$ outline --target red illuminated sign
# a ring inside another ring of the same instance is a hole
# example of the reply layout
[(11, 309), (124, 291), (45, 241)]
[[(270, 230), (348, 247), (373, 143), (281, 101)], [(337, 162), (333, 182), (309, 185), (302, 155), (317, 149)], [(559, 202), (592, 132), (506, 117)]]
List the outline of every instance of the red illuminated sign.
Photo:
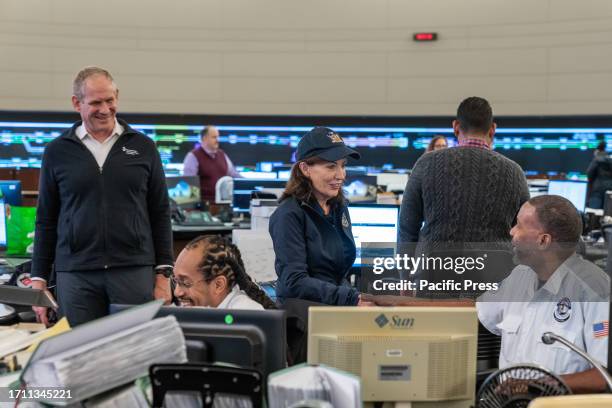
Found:
[(433, 41), (437, 40), (437, 33), (415, 33), (413, 36), (414, 41)]

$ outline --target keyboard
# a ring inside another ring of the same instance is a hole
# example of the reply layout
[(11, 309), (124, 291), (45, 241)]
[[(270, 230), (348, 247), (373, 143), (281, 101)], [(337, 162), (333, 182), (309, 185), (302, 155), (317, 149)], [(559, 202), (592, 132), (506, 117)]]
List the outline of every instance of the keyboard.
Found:
[(182, 221), (177, 225), (186, 226), (200, 226), (204, 227), (213, 226), (225, 226), (225, 224), (224, 223), (220, 221), (216, 221), (193, 218), (188, 218), (183, 221)]

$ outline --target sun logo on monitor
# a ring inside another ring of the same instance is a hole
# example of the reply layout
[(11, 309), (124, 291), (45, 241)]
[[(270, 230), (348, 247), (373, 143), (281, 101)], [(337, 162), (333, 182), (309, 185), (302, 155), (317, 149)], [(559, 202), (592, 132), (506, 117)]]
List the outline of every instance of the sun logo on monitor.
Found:
[(380, 314), (375, 320), (375, 321), (380, 328), (384, 327), (389, 321), (387, 317), (383, 314)]

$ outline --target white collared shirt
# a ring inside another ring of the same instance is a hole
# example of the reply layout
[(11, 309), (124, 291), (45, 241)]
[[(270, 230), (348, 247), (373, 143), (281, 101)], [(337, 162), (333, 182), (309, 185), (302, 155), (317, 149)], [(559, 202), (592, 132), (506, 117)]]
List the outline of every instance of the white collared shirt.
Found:
[(503, 368), (514, 364), (524, 363), (537, 364), (560, 375), (579, 372), (592, 368), (587, 361), (558, 342), (548, 345), (544, 344), (541, 338), (545, 332), (552, 332), (562, 336), (586, 352), (603, 365), (607, 364), (609, 306), (608, 302), (610, 285), (609, 277), (593, 264), (574, 254), (565, 261), (542, 286), (538, 289), (538, 277), (532, 269), (523, 265), (517, 266), (502, 283), (498, 291), (486, 293), (478, 299), (477, 308), (480, 321), (491, 332), (502, 337), (502, 343), (499, 360), (499, 367)]
[(255, 310), (264, 310), (263, 306), (259, 303), (250, 298), (244, 291), (240, 289), (238, 285), (236, 284), (221, 303), (216, 307), (219, 309), (232, 309)]
[(84, 124), (77, 127), (76, 131), (76, 135), (93, 155), (99, 167), (101, 169), (113, 145), (124, 131), (123, 127), (122, 127), (115, 118), (115, 124), (112, 135), (102, 142), (100, 142), (88, 134)]

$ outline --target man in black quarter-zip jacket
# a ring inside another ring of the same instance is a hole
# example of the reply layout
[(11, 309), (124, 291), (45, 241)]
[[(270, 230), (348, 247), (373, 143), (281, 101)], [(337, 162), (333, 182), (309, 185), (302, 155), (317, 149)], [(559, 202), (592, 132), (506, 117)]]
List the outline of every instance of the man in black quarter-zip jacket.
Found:
[[(46, 147), (42, 161), (32, 270), (33, 288), (46, 289), (51, 270), (55, 268), (57, 284), (56, 291), (61, 313), (73, 326), (107, 315), (109, 303), (138, 304), (157, 298), (170, 299), (168, 278), (171, 272), (173, 260), (169, 202), (161, 160), (153, 141), (116, 118), (118, 91), (110, 72), (96, 67), (89, 67), (80, 71), (74, 81), (72, 103), (83, 119)], [(48, 325), (46, 308), (34, 307), (38, 320)]]

